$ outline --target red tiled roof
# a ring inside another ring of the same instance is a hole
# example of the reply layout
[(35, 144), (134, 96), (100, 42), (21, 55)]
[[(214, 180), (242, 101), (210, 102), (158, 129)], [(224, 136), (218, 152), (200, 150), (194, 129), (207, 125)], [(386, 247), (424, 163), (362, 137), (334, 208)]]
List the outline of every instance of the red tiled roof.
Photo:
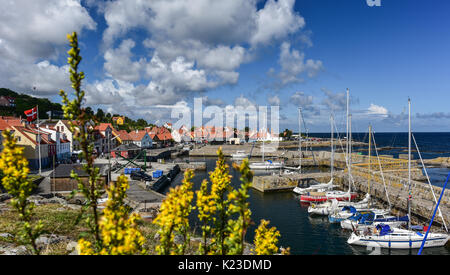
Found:
[(132, 131), (129, 133), (128, 134), (130, 138), (129, 140), (137, 141), (141, 141), (147, 132), (145, 130), (142, 130), (138, 131)]

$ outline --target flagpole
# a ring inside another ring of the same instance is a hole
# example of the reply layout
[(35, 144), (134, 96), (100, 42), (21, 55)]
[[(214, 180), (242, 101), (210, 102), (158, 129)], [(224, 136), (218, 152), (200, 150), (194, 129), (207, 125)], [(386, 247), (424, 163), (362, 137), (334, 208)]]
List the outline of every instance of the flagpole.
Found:
[(37, 111), (37, 120), (38, 136), (38, 149), (39, 165), (39, 176), (41, 173), (41, 153), (40, 146), (41, 142), (39, 126), (39, 118), (38, 105), (35, 107), (37, 108), (36, 113)]

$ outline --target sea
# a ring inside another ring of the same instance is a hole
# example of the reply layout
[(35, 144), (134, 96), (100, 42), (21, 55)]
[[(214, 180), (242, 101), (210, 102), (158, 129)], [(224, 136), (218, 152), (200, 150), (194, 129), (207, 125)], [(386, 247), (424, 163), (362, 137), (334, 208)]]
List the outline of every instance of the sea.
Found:
[[(339, 224), (333, 224), (329, 222), (327, 217), (311, 217), (307, 212), (308, 204), (300, 203), (299, 197), (292, 192), (262, 193), (251, 188), (249, 200), (253, 223), (246, 234), (247, 243), (253, 243), (254, 233), (262, 218), (270, 221), (270, 226), (275, 226), (281, 235), (278, 246), (289, 247), (292, 255), (372, 255), (377, 254), (390, 255), (416, 255), (419, 250), (390, 250), (386, 249), (374, 250), (369, 248), (349, 245), (347, 241), (351, 232), (341, 228)], [(450, 133), (416, 133), (415, 137), (423, 158), (433, 158), (441, 156), (450, 156)], [(379, 154), (388, 154), (396, 156), (404, 153), (404, 147), (408, 148), (408, 133), (375, 133), (374, 137), (378, 148), (387, 147), (395, 147), (384, 151), (379, 151)], [(202, 180), (209, 177), (209, 172), (214, 171), (216, 159), (212, 158), (191, 159), (191, 161), (201, 160), (206, 162), (207, 167), (206, 171), (196, 171), (194, 179), (194, 190), (199, 190)], [(428, 170), (433, 184), (442, 184), (450, 169), (443, 169), (432, 171)], [(421, 254), (436, 255), (450, 255), (450, 247), (448, 243), (446, 247), (432, 248), (425, 248)], [(190, 217), (191, 226), (196, 232), (200, 232), (198, 220), (194, 210)], [(236, 188), (240, 187), (239, 174), (231, 168), (230, 173), (232, 177), (232, 185)], [(368, 142), (368, 140), (363, 133), (354, 133), (352, 136), (353, 140)], [(179, 173), (172, 183), (171, 187), (181, 184), (183, 174)], [(312, 134), (308, 136), (322, 138), (329, 138), (331, 134), (322, 133)], [(268, 172), (255, 172), (257, 176)], [(320, 168), (310, 168), (313, 173)], [(231, 166), (231, 159), (226, 161)], [(164, 192), (168, 191), (170, 186)]]

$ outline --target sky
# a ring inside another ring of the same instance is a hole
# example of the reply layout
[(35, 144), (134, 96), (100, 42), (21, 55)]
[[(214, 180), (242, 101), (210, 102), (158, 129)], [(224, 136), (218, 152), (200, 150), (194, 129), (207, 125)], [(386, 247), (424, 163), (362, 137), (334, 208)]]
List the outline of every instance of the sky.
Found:
[[(190, 111), (193, 118), (194, 98), (202, 98), (203, 110), (209, 106), (225, 110), (279, 106), (279, 128), (298, 131), (298, 107), (301, 107), (305, 122), (301, 128), (310, 132), (330, 132), (330, 114), (334, 119), (338, 131), (345, 132), (346, 120), (346, 89), (349, 89), (353, 132), (366, 132), (370, 123), (376, 132), (403, 132), (408, 130), (408, 98), (411, 98), (412, 131), (450, 132), (450, 112), (447, 105), (450, 100), (450, 2), (443, 0), (380, 0), (381, 6), (369, 6), (366, 0), (266, 0), (154, 0), (150, 1), (128, 0), (101, 1), (85, 0), (0, 0), (0, 4), (6, 12), (0, 16), (0, 86), (38, 97), (47, 97), (56, 102), (60, 102), (59, 89), (72, 93), (68, 73), (67, 58), (68, 42), (65, 35), (75, 30), (79, 36), (82, 59), (80, 68), (86, 75), (83, 85), (86, 95), (86, 105), (113, 113), (123, 114), (135, 119), (143, 118), (151, 123), (178, 122), (170, 116), (173, 110)], [(201, 122), (207, 125), (208, 117)]]

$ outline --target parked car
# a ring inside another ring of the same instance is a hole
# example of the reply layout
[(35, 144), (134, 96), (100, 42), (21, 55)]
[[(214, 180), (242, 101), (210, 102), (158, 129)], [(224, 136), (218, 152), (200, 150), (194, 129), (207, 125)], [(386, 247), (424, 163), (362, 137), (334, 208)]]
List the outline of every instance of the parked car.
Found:
[(133, 180), (150, 181), (152, 180), (152, 177), (144, 172), (142, 171), (132, 171), (130, 175), (131, 179)]

